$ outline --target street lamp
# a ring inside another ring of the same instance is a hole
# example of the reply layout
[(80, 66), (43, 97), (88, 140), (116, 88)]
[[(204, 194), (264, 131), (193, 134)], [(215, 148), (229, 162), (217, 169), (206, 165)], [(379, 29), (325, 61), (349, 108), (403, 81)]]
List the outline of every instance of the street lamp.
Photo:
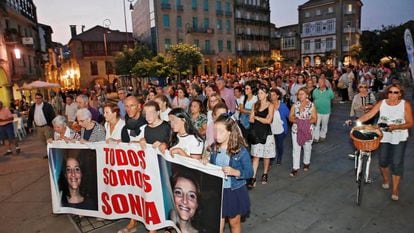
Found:
[(14, 48), (15, 58), (17, 59), (21, 59), (21, 52), (19, 48)]
[(108, 73), (107, 54), (107, 34), (109, 34), (110, 33), (109, 28), (111, 21), (109, 19), (105, 19), (103, 22), (104, 27), (108, 28), (108, 30), (105, 30), (103, 34), (104, 43), (105, 57), (105, 72), (107, 76), (108, 82), (109, 84), (110, 82), (110, 78)]
[(126, 37), (126, 43), (128, 48), (129, 46), (129, 41), (128, 34), (127, 25), (126, 8), (125, 1), (127, 1), (131, 4), (129, 6), (129, 10), (131, 10), (131, 12), (134, 8), (132, 2), (135, 0), (122, 0), (123, 2), (124, 18), (125, 27)]

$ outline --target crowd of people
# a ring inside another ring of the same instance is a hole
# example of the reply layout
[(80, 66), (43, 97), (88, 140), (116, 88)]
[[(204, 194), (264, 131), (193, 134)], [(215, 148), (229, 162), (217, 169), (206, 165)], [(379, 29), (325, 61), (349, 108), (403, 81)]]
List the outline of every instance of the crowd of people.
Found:
[[(302, 167), (304, 173), (311, 169), (312, 143), (324, 143), (328, 135), (328, 128), (333, 101), (336, 95), (341, 98), (340, 104), (352, 100), (350, 116), (365, 122), (379, 116), (379, 121), (389, 123), (391, 131), (386, 133), (381, 149), (380, 166), (384, 180), (382, 185), (383, 189), (389, 189), (392, 183), (392, 200), (398, 200), (398, 187), (403, 168), (405, 145), (408, 135), (408, 129), (413, 126), (411, 107), (408, 101), (404, 101), (403, 89), (397, 76), (393, 76), (390, 68), (370, 66), (359, 67), (348, 67), (343, 70), (333, 67), (291, 68), (233, 74), (196, 76), (161, 87), (148, 83), (141, 93), (131, 93), (121, 88), (117, 90), (119, 100), (116, 104), (109, 102), (98, 88), (85, 94), (65, 95), (60, 109), (60, 100), (49, 103), (45, 101), (41, 93), (36, 94), (34, 104), (30, 107), (27, 124), (29, 128), (35, 128), (40, 140), (45, 143), (52, 140), (91, 142), (100, 141), (138, 143), (144, 148), (149, 144), (163, 152), (169, 150), (172, 155), (191, 158), (221, 166), (225, 175), (231, 177), (224, 182), (222, 231), (226, 218), (230, 225), (231, 232), (241, 232), (241, 217), (249, 212), (250, 208), (247, 188), (254, 189), (260, 161), (263, 157), (263, 174), (259, 177), (262, 184), (269, 182), (269, 168), (283, 164), (285, 139), (289, 132), (292, 138), (292, 164), (289, 176), (293, 178), (298, 176)], [(0, 129), (2, 139), (12, 139), (3, 123), (10, 118), (4, 118), (0, 110)], [(138, 223), (132, 220), (120, 233), (133, 232)], [(68, 174), (76, 174), (77, 170), (67, 168)], [(393, 107), (398, 108), (399, 114), (394, 116)], [(188, 232), (197, 232), (197, 229), (189, 228)], [(303, 163), (300, 162), (303, 149)], [(52, 101), (60, 97), (53, 96)]]

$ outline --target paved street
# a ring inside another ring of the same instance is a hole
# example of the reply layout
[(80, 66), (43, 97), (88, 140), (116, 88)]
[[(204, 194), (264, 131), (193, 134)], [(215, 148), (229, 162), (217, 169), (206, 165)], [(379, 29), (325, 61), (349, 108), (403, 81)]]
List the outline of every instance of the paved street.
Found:
[[(323, 143), (314, 144), (312, 155), (312, 162), (310, 171), (306, 172), (300, 171), (299, 176), (295, 178), (290, 178), (289, 173), (291, 166), (291, 139), (287, 136), (285, 156), (282, 166), (272, 167), (269, 176), (269, 182), (266, 186), (258, 183), (256, 188), (250, 192), (252, 204), (252, 212), (243, 224), (243, 232), (266, 232), (291, 233), (351, 232), (378, 233), (376, 232), (409, 233), (414, 232), (414, 158), (414, 141), (411, 135), (406, 152), (405, 175), (401, 185), (400, 198), (398, 202), (391, 201), (390, 192), (380, 189), (381, 181), (379, 176), (377, 160), (375, 154), (371, 167), (373, 183), (365, 187), (362, 206), (358, 207), (355, 203), (356, 184), (354, 180), (353, 162), (347, 158), (347, 154), (353, 150), (348, 134), (349, 128), (342, 126), (342, 122), (347, 119), (349, 104), (335, 104), (330, 124), (328, 139)], [(17, 156), (0, 157), (0, 233), (28, 232), (45, 233), (52, 233), (59, 232), (66, 233), (77, 232), (76, 228), (66, 215), (55, 216), (51, 212), (50, 189), (47, 161), (42, 158), (45, 149), (30, 135), (22, 143), (22, 153)], [(126, 225), (127, 220), (122, 220), (93, 232), (114, 232)], [(258, 178), (262, 175), (260, 167)], [(141, 226), (139, 232), (145, 232)], [(0, 147), (3, 152), (5, 147)]]

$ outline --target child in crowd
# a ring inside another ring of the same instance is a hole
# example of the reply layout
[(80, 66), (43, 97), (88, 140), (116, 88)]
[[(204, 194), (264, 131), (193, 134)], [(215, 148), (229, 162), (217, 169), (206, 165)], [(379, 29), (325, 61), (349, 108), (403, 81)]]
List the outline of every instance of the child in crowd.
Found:
[(253, 170), (249, 153), (247, 149), (247, 144), (241, 134), (241, 131), (238, 125), (232, 118), (227, 116), (227, 114), (223, 114), (218, 116), (214, 123), (215, 141), (211, 147), (210, 163), (221, 166), (226, 178), (224, 184), (223, 195), (221, 227), (221, 232), (224, 232), (224, 228), (225, 220), (228, 219), (232, 233), (238, 232), (242, 232), (241, 227), (241, 217), (249, 213), (250, 209), (250, 202), (246, 185), (246, 180), (252, 177), (253, 173)]

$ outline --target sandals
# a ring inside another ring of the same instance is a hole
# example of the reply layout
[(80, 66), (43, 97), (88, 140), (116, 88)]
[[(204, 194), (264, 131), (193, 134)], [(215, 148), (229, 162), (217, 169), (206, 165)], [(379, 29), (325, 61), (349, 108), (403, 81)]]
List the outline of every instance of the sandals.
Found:
[(263, 184), (267, 184), (268, 180), (268, 174), (263, 174), (261, 179), (261, 183)]

